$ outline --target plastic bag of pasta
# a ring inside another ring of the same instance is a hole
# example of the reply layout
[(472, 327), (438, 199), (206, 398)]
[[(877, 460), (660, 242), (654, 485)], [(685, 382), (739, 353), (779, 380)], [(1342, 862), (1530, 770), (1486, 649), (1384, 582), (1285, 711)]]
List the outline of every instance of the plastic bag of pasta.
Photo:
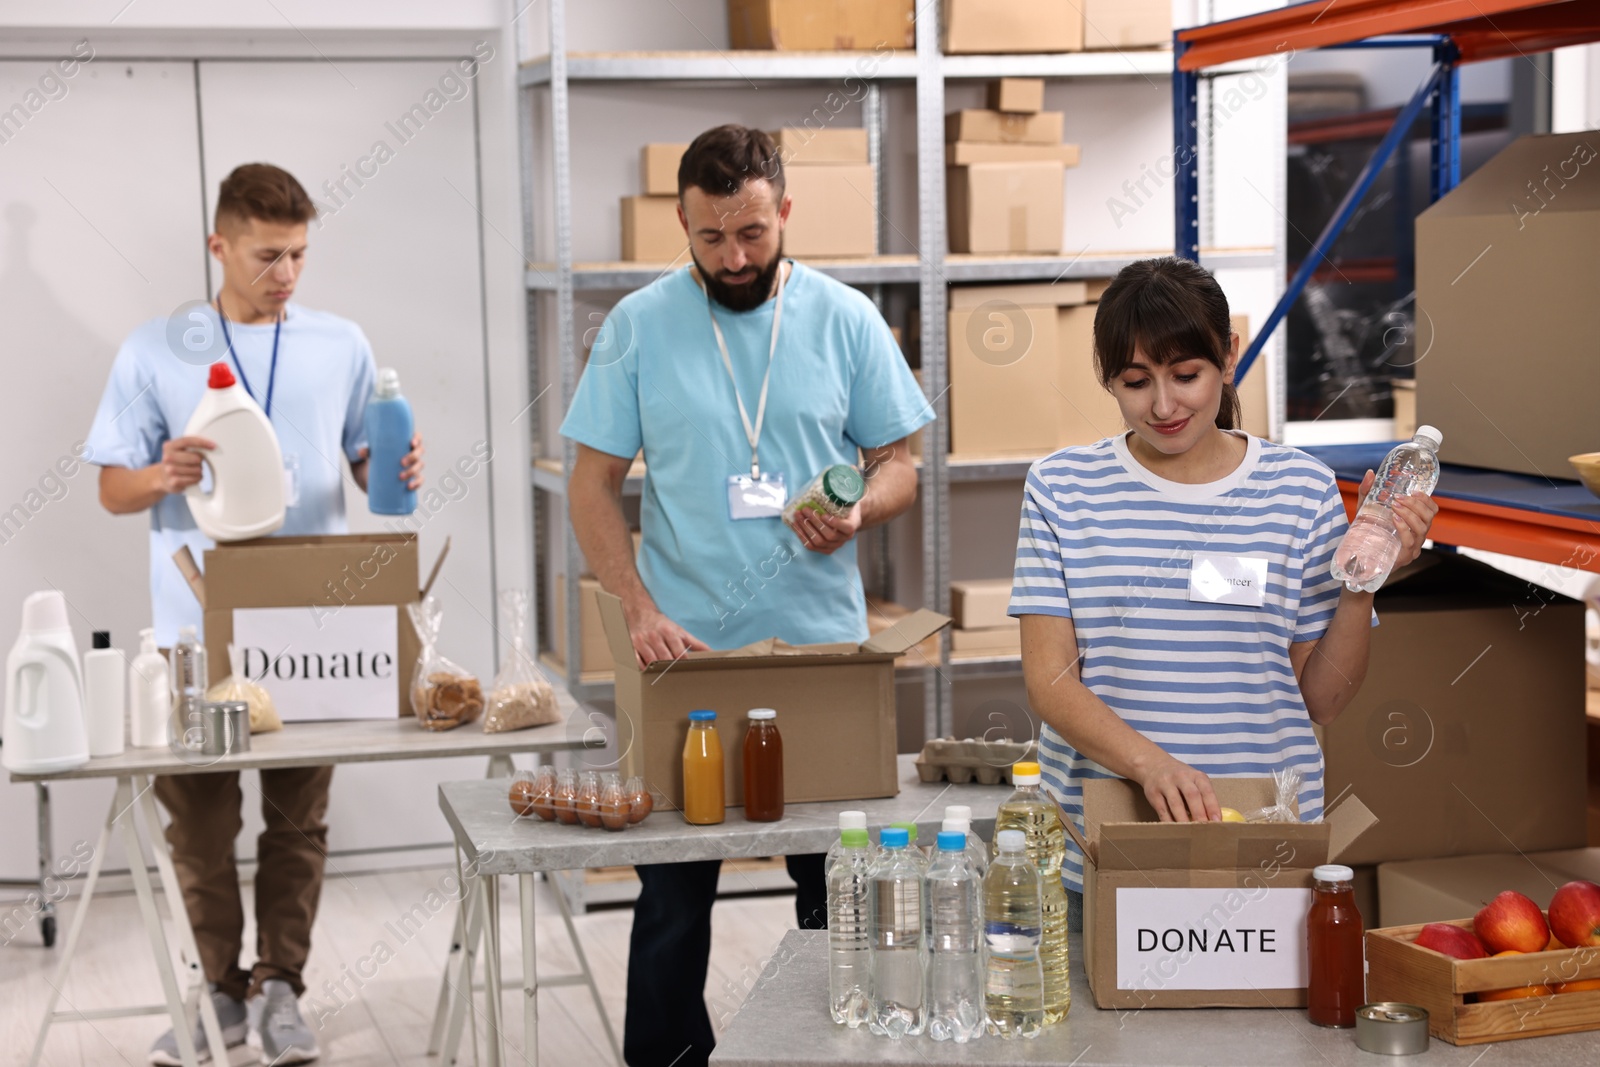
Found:
[(484, 704), (482, 688), (478, 678), (439, 653), (439, 640), (442, 623), (442, 610), (433, 596), (407, 606), (421, 646), (411, 685), (411, 704), (419, 725), (428, 730), (443, 731), (476, 720), (483, 711)]
[(536, 667), (528, 641), (529, 597), (524, 590), (506, 590), (501, 597), (502, 613), (509, 641), (508, 655), (491, 685), (483, 730), (487, 733), (511, 731), (557, 722), (560, 716), (553, 688)]

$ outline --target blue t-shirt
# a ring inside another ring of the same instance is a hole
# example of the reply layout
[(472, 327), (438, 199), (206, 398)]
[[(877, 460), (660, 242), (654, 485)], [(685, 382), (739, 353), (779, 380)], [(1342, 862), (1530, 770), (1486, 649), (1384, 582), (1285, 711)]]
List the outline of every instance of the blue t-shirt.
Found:
[[(1074, 623), (1083, 684), (1125, 721), (1173, 756), (1213, 777), (1269, 776), (1276, 770), (1297, 766), (1304, 774), (1298, 805), (1303, 821), (1320, 817), (1324, 802), (1322, 755), (1289, 656), (1290, 644), (1318, 639), (1326, 632), (1339, 602), (1341, 583), (1331, 575), (1331, 558), (1348, 524), (1334, 476), (1323, 464), (1295, 449), (1249, 436), (1245, 458), (1231, 474), (1210, 484), (1180, 484), (1161, 478), (1133, 459), (1123, 436), (1067, 449), (1036, 462), (1027, 474), (1009, 613), (1065, 616)], [(1195, 555), (1201, 552), (1264, 558), (1268, 568), (1261, 607), (1191, 601), (1188, 574)], [(1116, 777), (1045, 724), (1039, 742), (1042, 780), (1081, 827), (1083, 779)], [(1069, 889), (1082, 889), (1082, 857), (1069, 837), (1062, 879)]]
[[(376, 378), (371, 346), (360, 328), (348, 320), (292, 304), (287, 307), (278, 346), (278, 365), (270, 417), (284, 455), (298, 461), (299, 504), (289, 509), (279, 535), (345, 534), (344, 458), (354, 462), (366, 443), (362, 418)], [(160, 460), (164, 442), (181, 436), (207, 388), (208, 368), (182, 361), (170, 351), (165, 318), (147, 321), (131, 333), (118, 352), (87, 441), (92, 462), (103, 467), (143, 468)], [(168, 495), (151, 509), (150, 573), (153, 622), (157, 643), (167, 648), (176, 642), (180, 625), (194, 625), (201, 634), (201, 608), (171, 558), (186, 543), (199, 565), (213, 542), (198, 530), (183, 494)], [(255, 399), (264, 406), (272, 361), (274, 325), (229, 324), (234, 351)]]
[[(773, 635), (794, 644), (866, 640), (868, 632), (854, 540), (829, 557), (808, 550), (779, 518), (731, 520), (727, 487), (729, 475), (749, 475), (750, 449), (711, 325), (706, 295), (685, 268), (621, 299), (598, 334), (560, 433), (612, 457), (632, 458), (642, 450), (647, 467), (641, 511), (643, 543), (638, 562), (641, 579), (663, 613), (715, 649), (735, 648)], [(759, 454), (762, 472), (783, 474), (790, 497), (829, 464), (859, 464), (858, 450), (890, 445), (924, 426), (934, 416), (885, 323), (866, 295), (796, 263), (787, 282)], [(740, 314), (716, 307), (744, 404), (753, 423), (767, 362), (776, 300)]]

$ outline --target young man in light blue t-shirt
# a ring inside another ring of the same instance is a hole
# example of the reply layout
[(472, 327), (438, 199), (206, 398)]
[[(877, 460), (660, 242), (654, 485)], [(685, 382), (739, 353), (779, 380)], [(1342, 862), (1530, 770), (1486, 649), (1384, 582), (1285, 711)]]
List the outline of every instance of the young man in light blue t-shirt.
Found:
[[(133, 330), (118, 352), (87, 442), (100, 472), (100, 502), (112, 514), (150, 513), (151, 598), (157, 642), (170, 648), (184, 624), (201, 631), (201, 610), (171, 557), (187, 545), (198, 562), (213, 543), (197, 529), (182, 492), (202, 479), (202, 455), (213, 442), (181, 435), (207, 388), (208, 364), (223, 360), (270, 418), (284, 454), (291, 501), (280, 535), (345, 533), (344, 484), (348, 479), (365, 492), (368, 473), (363, 417), (375, 375), (371, 345), (355, 323), (290, 302), (303, 265), (314, 204), (291, 174), (269, 164), (246, 164), (221, 183), (209, 251), (222, 268), (222, 284), (212, 305), (196, 304), (187, 314), (148, 322)], [(323, 877), (330, 766), (260, 771), (264, 831), (259, 840), (255, 896), (259, 956), (250, 972), (239, 967), (244, 918), (233, 848), (242, 823), (238, 771), (156, 777), (154, 791), (172, 817), (166, 833), (225, 1042), (230, 1047), (249, 1039), (274, 1064), (303, 1063), (320, 1053), (296, 1006)], [(177, 1036), (170, 1030), (155, 1041), (148, 1059), (155, 1064), (181, 1064)], [(421, 486), (422, 444), (416, 435), (400, 476), (413, 488)], [(202, 1061), (210, 1054), (203, 1028), (196, 1026), (193, 1039)]]
[[(914, 503), (917, 477), (906, 440), (934, 417), (884, 322), (865, 295), (782, 256), (782, 233), (791, 209), (778, 152), (764, 132), (726, 125), (704, 133), (688, 148), (679, 170), (679, 216), (688, 236), (693, 268), (672, 271), (618, 303), (597, 336), (561, 433), (578, 444), (568, 496), (574, 528), (586, 560), (606, 590), (621, 597), (639, 662), (676, 658), (691, 649), (728, 649), (774, 635), (793, 644), (866, 640), (868, 629), (853, 536), (861, 529), (890, 521)], [(641, 866), (630, 953), (624, 1054), (631, 1067), (689, 1067), (706, 1063), (715, 1041), (703, 997), (720, 860)], [(785, 498), (832, 464), (861, 465), (868, 475), (866, 497), (843, 518), (809, 516), (791, 530), (777, 514)], [(815, 929), (827, 924), (820, 856), (788, 857), (800, 924)], [(637, 561), (621, 503), (622, 481), (640, 452), (648, 466), (641, 509), (643, 540)]]

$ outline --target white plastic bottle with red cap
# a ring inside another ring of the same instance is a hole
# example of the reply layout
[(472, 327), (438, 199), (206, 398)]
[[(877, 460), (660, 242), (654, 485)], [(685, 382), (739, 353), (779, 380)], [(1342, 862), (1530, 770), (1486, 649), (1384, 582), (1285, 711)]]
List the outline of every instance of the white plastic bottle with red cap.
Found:
[(286, 508), (284, 463), (277, 437), (267, 416), (235, 378), (226, 362), (211, 364), (209, 387), (184, 430), (184, 436), (199, 436), (211, 440), (217, 446), (203, 454), (213, 482), (208, 492), (196, 484), (185, 492), (198, 529), (218, 543), (264, 536), (278, 530), (284, 524)]

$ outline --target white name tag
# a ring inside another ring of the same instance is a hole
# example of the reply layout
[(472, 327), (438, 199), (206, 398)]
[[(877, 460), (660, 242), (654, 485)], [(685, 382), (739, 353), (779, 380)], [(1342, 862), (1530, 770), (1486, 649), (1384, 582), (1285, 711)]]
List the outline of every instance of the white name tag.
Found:
[(1268, 566), (1267, 558), (1211, 553), (1196, 553), (1191, 563), (1189, 589), (1191, 601), (1259, 607), (1263, 605)]
[(1251, 888), (1119, 888), (1116, 892), (1117, 989), (1163, 989), (1214, 990), (1303, 988), (1307, 984), (1306, 921), (1312, 891), (1305, 889), (1269, 889), (1258, 886)]
[(736, 520), (781, 518), (787, 495), (783, 474), (774, 472), (762, 472), (756, 479), (746, 475), (728, 476), (727, 485), (730, 518)]

